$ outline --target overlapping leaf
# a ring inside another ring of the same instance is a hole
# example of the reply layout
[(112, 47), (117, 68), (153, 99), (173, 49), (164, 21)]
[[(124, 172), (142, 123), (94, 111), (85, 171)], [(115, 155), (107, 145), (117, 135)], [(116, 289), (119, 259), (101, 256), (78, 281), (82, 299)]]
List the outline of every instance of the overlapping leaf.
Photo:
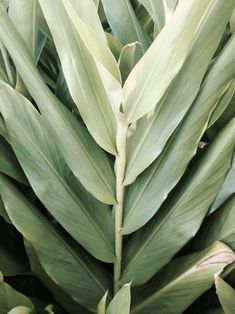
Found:
[(233, 288), (217, 275), (215, 277), (215, 281), (216, 291), (218, 295), (219, 300), (223, 309), (225, 314), (231, 314), (235, 312), (235, 291)]
[(155, 163), (144, 172), (127, 191), (124, 208), (124, 220), (122, 233), (127, 234), (139, 228), (151, 218), (158, 209), (169, 193), (179, 180), (184, 172), (189, 162), (196, 152), (199, 141), (205, 130), (211, 115), (219, 99), (229, 85), (234, 76), (235, 70), (235, 59), (234, 55), (235, 43), (235, 37), (233, 36), (226, 46), (222, 54), (209, 73), (202, 86), (199, 94), (187, 115), (172, 137)]
[[(203, 17), (201, 23), (196, 31), (194, 35), (193, 43), (188, 56), (183, 66), (168, 90), (165, 96), (159, 104), (154, 114), (150, 117), (146, 116), (139, 120), (133, 133), (128, 140), (127, 161), (125, 184), (129, 184), (133, 182), (140, 173), (145, 169), (159, 156), (171, 135), (190, 107), (199, 90), (203, 78), (213, 55), (218, 45), (230, 16), (231, 12), (231, 7), (235, 5), (233, 1), (227, 2), (226, 7), (223, 0), (213, 2), (215, 3), (210, 7)], [(157, 87), (152, 89), (158, 90)], [(218, 77), (215, 81), (219, 81)]]
[[(112, 231), (109, 224), (112, 224), (111, 212), (107, 206), (98, 202), (89, 195), (85, 190), (78, 186), (79, 197), (71, 185), (67, 182), (66, 177), (69, 172), (54, 144), (53, 139), (47, 131), (42, 117), (36, 110), (29, 101), (2, 82), (0, 90), (0, 110), (4, 117), (11, 140), (12, 147), (32, 187), (39, 198), (49, 211), (66, 230), (83, 246), (96, 257), (107, 262), (112, 262), (114, 258), (113, 250)], [(107, 228), (102, 228), (104, 223)]]
[(164, 95), (177, 74), (180, 70), (188, 54), (190, 48), (194, 39), (194, 34), (205, 12), (212, 6), (212, 2), (208, 0), (182, 0), (177, 7), (175, 12), (172, 17), (155, 40), (144, 56), (135, 67), (129, 76), (124, 86), (123, 105), (124, 117), (129, 123), (134, 122), (155, 108), (155, 107)]
[(16, 65), (18, 72), (24, 81), (27, 88), (39, 107), (42, 114), (53, 131), (55, 140), (67, 163), (75, 175), (85, 187), (89, 191), (97, 198), (102, 201), (108, 203), (115, 203), (114, 192), (114, 175), (109, 162), (105, 154), (95, 143), (81, 123), (56, 99), (46, 86), (41, 77), (36, 69), (28, 51), (22, 40), (1, 6), (0, 7), (0, 16), (1, 20), (0, 29), (0, 37), (4, 42)]
[(230, 263), (235, 260), (235, 253), (225, 245), (219, 242), (218, 242), (203, 251), (177, 259), (173, 260), (159, 272), (159, 274), (148, 283), (140, 288), (138, 293), (134, 294), (135, 302), (131, 313), (135, 314), (139, 313), (144, 314), (152, 313), (171, 314), (180, 314), (204, 292), (212, 286), (214, 282), (214, 274), (222, 270)]
[(235, 117), (219, 135), (193, 170), (183, 182), (181, 188), (176, 191), (165, 203), (161, 209), (151, 222), (134, 234), (124, 250), (124, 256), (123, 273), (121, 281), (123, 283), (133, 280), (133, 285), (139, 285), (146, 282), (184, 246), (195, 234), (198, 230), (208, 210), (210, 205), (217, 194), (222, 184), (230, 165), (235, 143)]
[(64, 239), (58, 231), (40, 214), (39, 210), (32, 205), (28, 201), (13, 185), (5, 176), (0, 174), (0, 193), (9, 216), (12, 222), (15, 226), (32, 245), (43, 267), (52, 280), (56, 283), (76, 301), (89, 309), (95, 310), (98, 302), (110, 285), (108, 276), (99, 263), (95, 261), (82, 250), (78, 247), (74, 250)]

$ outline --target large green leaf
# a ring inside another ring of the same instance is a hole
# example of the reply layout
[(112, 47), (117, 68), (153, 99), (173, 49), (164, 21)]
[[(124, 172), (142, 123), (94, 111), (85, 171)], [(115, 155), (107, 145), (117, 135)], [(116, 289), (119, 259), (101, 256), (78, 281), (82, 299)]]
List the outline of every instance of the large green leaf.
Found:
[[(68, 0), (66, 4), (61, 1), (54, 2), (43, 0), (39, 0), (41, 6), (45, 17), (50, 28), (60, 59), (65, 78), (72, 97), (84, 121), (95, 140), (105, 149), (112, 154), (116, 154), (116, 146), (115, 141), (116, 137), (118, 114), (118, 110), (121, 100), (121, 87), (119, 82), (113, 76), (110, 71), (114, 68), (118, 70), (116, 62), (109, 49), (96, 35), (93, 31), (88, 28), (82, 20), (81, 21)], [(108, 64), (110, 68), (105, 67), (99, 60), (104, 57), (104, 61), (108, 60), (108, 56), (110, 56)], [(96, 59), (96, 54), (92, 51), (99, 52), (99, 58)], [(86, 47), (90, 44), (91, 48)]]
[(25, 183), (23, 184), (28, 184), (28, 182), (16, 157), (14, 153), (10, 144), (1, 136), (0, 137), (0, 171), (15, 179), (20, 182)]
[(29, 307), (23, 306), (17, 306), (15, 307), (8, 312), (7, 314), (31, 314), (36, 313), (32, 311)]
[(127, 190), (124, 207), (124, 220), (122, 233), (127, 234), (137, 229), (147, 222), (156, 212), (169, 193), (179, 180), (184, 172), (189, 162), (196, 152), (201, 137), (206, 129), (210, 117), (221, 95), (230, 83), (234, 76), (235, 72), (235, 58), (234, 54), (235, 44), (235, 36), (233, 36), (216, 62), (209, 73), (202, 86), (199, 94), (185, 118), (168, 142), (162, 153), (156, 161), (142, 174), (138, 177), (134, 184), (130, 186)]
[(231, 167), (228, 172), (224, 182), (221, 188), (212, 205), (210, 209), (210, 213), (211, 213), (218, 209), (231, 195), (235, 193), (235, 155), (234, 155)]
[(232, 196), (223, 206), (218, 209), (213, 213), (206, 218), (199, 232), (193, 242), (192, 247), (198, 249), (204, 248), (208, 246), (215, 241), (221, 241), (225, 243), (230, 246), (235, 251), (235, 223), (234, 225), (235, 217), (235, 196)]
[(180, 314), (204, 292), (210, 288), (214, 283), (214, 274), (223, 270), (225, 266), (235, 260), (235, 254), (224, 244), (217, 242), (210, 247), (203, 251), (177, 259), (173, 260), (166, 266), (147, 284), (139, 288), (139, 292), (133, 295), (134, 302), (133, 303), (132, 313), (135, 314), (139, 313), (144, 314), (152, 313), (171, 314)]
[(53, 131), (54, 139), (57, 143), (67, 163), (75, 175), (85, 187), (89, 191), (97, 198), (102, 201), (108, 203), (115, 203), (114, 192), (114, 174), (106, 155), (93, 140), (85, 128), (54, 96), (45, 85), (36, 68), (25, 45), (2, 7), (0, 5), (0, 37), (4, 42), (16, 65), (18, 72), (24, 81), (27, 88), (39, 107), (42, 114), (45, 118)]
[[(164, 27), (144, 56), (137, 64), (129, 76), (124, 86), (123, 95), (123, 105), (124, 117), (129, 123), (134, 122), (155, 108), (180, 70), (188, 54), (194, 39), (195, 32), (204, 14), (212, 5), (211, 1), (207, 0), (182, 0), (179, 4), (169, 23)], [(228, 6), (231, 10), (231, 0)]]
[(235, 143), (235, 117), (223, 130), (209, 148), (206, 153), (194, 167), (192, 171), (184, 180), (181, 186), (166, 202), (151, 222), (134, 234), (127, 244), (124, 250), (124, 254), (123, 273), (121, 283), (125, 283), (133, 279), (133, 285), (138, 285), (144, 283), (148, 280), (182, 248), (195, 234), (198, 230), (207, 212), (210, 205), (217, 194), (223, 182), (230, 165)]
[(109, 23), (113, 33), (118, 40), (124, 45), (134, 42), (138, 41), (140, 44), (139, 57), (148, 49), (149, 44), (149, 40), (146, 33), (140, 24), (137, 18), (129, 0), (118, 0), (120, 1), (112, 0), (101, 0), (106, 14), (107, 19)]
[[(111, 224), (112, 224), (111, 211), (108, 206), (97, 201), (83, 189), (79, 186), (72, 187), (69, 183), (68, 170), (52, 140), (45, 126), (44, 120), (31, 103), (4, 83), (0, 84), (0, 110), (3, 114), (8, 131), (10, 135), (12, 146), (17, 157), (22, 166), (29, 181), (36, 194), (49, 211), (74, 238), (91, 253), (96, 257), (107, 262), (112, 262), (114, 259), (112, 235), (113, 235)], [(75, 194), (77, 189), (79, 195)], [(106, 224), (106, 228), (102, 227)]]
[(231, 14), (231, 6), (235, 5), (232, 0), (225, 6), (223, 0), (217, 0), (214, 4), (205, 14), (194, 36), (194, 40), (188, 56), (183, 66), (161, 102), (158, 105), (156, 112), (150, 117), (146, 116), (137, 122), (136, 128), (128, 140), (127, 162), (125, 184), (129, 184), (133, 182), (139, 174), (151, 164), (158, 156), (166, 144), (168, 139), (182, 119), (190, 107), (199, 90), (203, 78), (213, 55), (218, 45), (227, 23)]
[[(100, 264), (90, 257), (85, 251), (78, 247), (74, 248), (66, 242), (62, 235), (40, 214), (39, 210), (32, 205), (15, 187), (5, 176), (0, 174), (0, 193), (4, 203), (8, 215), (15, 226), (30, 243), (33, 247), (44, 269), (53, 281), (57, 284), (77, 302), (90, 309), (95, 310), (98, 302), (105, 292), (110, 286), (109, 277)], [(70, 221), (73, 221), (70, 216)]]
[(3, 278), (1, 278), (1, 272), (0, 274), (0, 314), (4, 314), (8, 313), (11, 309), (17, 306), (25, 306), (31, 309), (32, 313), (34, 313), (34, 307), (30, 299), (25, 296), (12, 288), (11, 286), (4, 282), (3, 283)]
[(225, 314), (233, 314), (235, 311), (235, 290), (222, 279), (217, 275), (215, 276), (215, 281), (216, 291), (218, 295), (219, 300), (223, 309)]
[(65, 293), (65, 291), (61, 288), (51, 279), (43, 268), (39, 261), (39, 260), (35, 251), (28, 241), (24, 238), (24, 242), (28, 258), (29, 258), (31, 268), (34, 274), (38, 275), (37, 276), (40, 280), (50, 291), (55, 299), (63, 308), (67, 310), (69, 314), (89, 314), (88, 310), (82, 307), (77, 303), (69, 296)]
[(116, 294), (113, 299), (108, 306), (106, 314), (129, 314), (130, 312), (131, 295), (130, 288), (130, 284), (125, 284)]

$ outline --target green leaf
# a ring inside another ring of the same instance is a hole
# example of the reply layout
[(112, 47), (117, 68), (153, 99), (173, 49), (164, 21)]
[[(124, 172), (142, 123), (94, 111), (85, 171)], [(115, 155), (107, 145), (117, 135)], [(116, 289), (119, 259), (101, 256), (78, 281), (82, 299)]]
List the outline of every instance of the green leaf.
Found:
[(122, 48), (119, 60), (118, 62), (121, 73), (122, 78), (122, 82), (125, 82), (128, 76), (135, 64), (135, 62), (136, 50), (139, 44), (137, 42), (126, 45)]
[[(114, 260), (113, 246), (113, 237), (111, 211), (108, 206), (100, 203), (78, 185), (73, 186), (69, 184), (69, 171), (65, 164), (53, 142), (52, 138), (45, 127), (44, 119), (27, 99), (22, 96), (5, 84), (3, 82), (0, 86), (0, 109), (4, 117), (7, 128), (10, 135), (12, 147), (30, 183), (36, 194), (48, 210), (65, 229), (87, 250), (96, 257), (107, 262), (111, 262)], [(102, 227), (106, 224), (106, 228)]]
[(113, 33), (118, 40), (124, 45), (134, 42), (138, 41), (140, 44), (140, 48), (138, 53), (140, 58), (149, 47), (149, 40), (146, 33), (140, 24), (137, 18), (129, 0), (118, 0), (120, 1), (112, 0), (101, 0), (103, 5), (107, 19), (109, 23)]
[(30, 244), (25, 238), (24, 242), (28, 258), (29, 258), (30, 264), (32, 270), (37, 276), (44, 285), (49, 289), (53, 296), (56, 301), (70, 314), (75, 314), (79, 313), (84, 314), (89, 314), (88, 310), (86, 310), (73, 300), (70, 296), (66, 294), (64, 290), (58, 286), (58, 284), (53, 281), (48, 275), (40, 263), (36, 253), (32, 246)]
[(159, 33), (164, 26), (165, 24), (165, 16), (163, 0), (138, 0), (140, 3), (144, 5), (151, 16), (155, 24), (155, 29), (157, 34)]
[(199, 232), (193, 241), (192, 247), (193, 249), (204, 248), (208, 246), (215, 241), (221, 241), (225, 243), (230, 246), (235, 251), (235, 223), (234, 225), (235, 217), (235, 196), (232, 196), (225, 204), (210, 215), (205, 219)]
[(119, 116), (118, 110), (121, 100), (121, 88), (120, 84), (114, 76), (118, 70), (116, 62), (108, 47), (96, 35), (79, 17), (74, 10), (70, 2), (57, 1), (54, 3), (43, 0), (39, 0), (41, 6), (45, 17), (50, 28), (60, 59), (65, 78), (72, 97), (88, 129), (99, 145), (112, 154), (116, 154), (116, 143), (115, 143), (117, 128), (117, 123)]
[(0, 281), (0, 313), (3, 314), (7, 313), (13, 308), (17, 306), (25, 306), (29, 308), (30, 310), (31, 311), (27, 313), (33, 313), (34, 307), (30, 299), (25, 296), (12, 288), (11, 286), (1, 280)]
[[(198, 92), (207, 69), (212, 57), (215, 52), (230, 16), (231, 12), (231, 7), (235, 3), (232, 1), (225, 6), (223, 0), (214, 1), (214, 5), (207, 11), (202, 19), (200, 24), (194, 35), (194, 41), (184, 64), (167, 91), (165, 96), (160, 102), (153, 115), (144, 117), (137, 122), (136, 128), (129, 137), (127, 145), (128, 149), (127, 154), (127, 162), (125, 179), (124, 183), (129, 184), (133, 182), (139, 174), (149, 166), (159, 155), (162, 151), (168, 140), (189, 109)], [(215, 80), (219, 82), (221, 79), (217, 77)], [(158, 90), (156, 87), (154, 90)]]
[[(9, 15), (12, 21), (22, 38), (26, 44), (34, 60), (35, 59), (36, 47), (38, 31), (40, 16), (41, 12), (37, 0), (33, 0), (29, 1), (25, 0), (11, 0), (9, 3)], [(19, 75), (17, 75), (16, 84), (16, 90), (28, 97), (28, 92), (22, 80)]]
[[(123, 97), (123, 105), (124, 117), (129, 123), (134, 122), (155, 108), (164, 95), (174, 79), (182, 67), (184, 63), (195, 38), (195, 32), (202, 20), (204, 13), (212, 8), (213, 4), (208, 0), (182, 0), (179, 4), (170, 21), (166, 25), (144, 56), (135, 67), (129, 76), (124, 86)], [(231, 10), (235, 3), (231, 0), (226, 7)]]
[(17, 69), (30, 93), (36, 102), (42, 114), (53, 131), (57, 144), (65, 159), (68, 165), (75, 175), (88, 191), (90, 191), (95, 197), (104, 202), (112, 204), (115, 203), (114, 191), (115, 187), (114, 174), (106, 155), (95, 143), (81, 123), (57, 100), (44, 83), (35, 66), (26, 47), (2, 7), (0, 5), (0, 17), (1, 21), (0, 28), (0, 37), (6, 45), (16, 65)]
[(208, 124), (208, 128), (209, 128), (216, 122), (226, 109), (230, 103), (234, 94), (235, 90), (235, 81), (233, 80), (232, 80), (229, 85), (228, 88), (225, 93), (222, 97), (212, 114), (210, 118), (210, 120)]
[(212, 205), (210, 209), (209, 213), (211, 213), (218, 209), (231, 195), (235, 193), (235, 155), (234, 155), (231, 167), (228, 172), (224, 182), (221, 188)]
[(116, 60), (120, 60), (119, 59), (123, 46), (112, 34), (108, 33), (106, 33), (106, 37), (110, 48)]
[(138, 292), (133, 294), (133, 307), (131, 313), (135, 314), (139, 313), (144, 314), (150, 313), (173, 314), (178, 314), (183, 313), (185, 309), (203, 293), (211, 287), (214, 283), (214, 275), (215, 273), (223, 270), (225, 266), (235, 260), (235, 254), (224, 244), (217, 242), (210, 247), (203, 251), (176, 259), (173, 260), (166, 266), (147, 284), (139, 288)]
[(207, 212), (209, 207), (220, 188), (230, 165), (235, 143), (235, 117), (220, 133), (216, 139), (211, 145), (206, 153), (194, 167), (190, 174), (184, 180), (181, 186), (176, 193), (171, 195), (158, 213), (150, 223), (134, 234), (134, 235), (128, 242), (124, 250), (123, 271), (121, 283), (127, 282), (133, 279), (133, 285), (139, 285), (146, 282), (180, 250), (195, 234), (198, 230)]
[(220, 275), (216, 275), (215, 278), (216, 293), (218, 294), (218, 297), (225, 314), (233, 314), (235, 311), (235, 290), (222, 279), (218, 276)]
[[(76, 251), (68, 244), (60, 233), (41, 215), (39, 210), (32, 205), (13, 185), (4, 175), (0, 174), (0, 193), (4, 203), (7, 212), (12, 222), (19, 231), (30, 243), (33, 247), (43, 267), (52, 280), (57, 284), (72, 298), (77, 302), (91, 310), (95, 311), (98, 303), (103, 294), (110, 288), (110, 284), (108, 276), (100, 264), (89, 256), (85, 251), (76, 246)], [(70, 221), (72, 221), (70, 216)]]
[(106, 314), (129, 314), (130, 312), (131, 295), (130, 290), (130, 285), (132, 284), (125, 284), (116, 294), (108, 306)]
[[(162, 203), (167, 197), (169, 193), (179, 180), (183, 174), (189, 162), (195, 154), (200, 140), (207, 127), (208, 122), (216, 104), (232, 79), (235, 73), (235, 58), (234, 54), (235, 44), (235, 36), (233, 36), (226, 46), (218, 61), (214, 65), (209, 73), (202, 86), (200, 92), (185, 118), (168, 142), (158, 159), (141, 175), (137, 179), (134, 184), (130, 186), (127, 190), (124, 207), (124, 220), (122, 233), (127, 234), (137, 229), (146, 223), (157, 211)], [(163, 128), (161, 134), (165, 131)]]
[(0, 152), (1, 150), (0, 159), (0, 171), (20, 182), (26, 184), (28, 184), (28, 182), (16, 157), (14, 153), (10, 144), (1, 136), (0, 137)]

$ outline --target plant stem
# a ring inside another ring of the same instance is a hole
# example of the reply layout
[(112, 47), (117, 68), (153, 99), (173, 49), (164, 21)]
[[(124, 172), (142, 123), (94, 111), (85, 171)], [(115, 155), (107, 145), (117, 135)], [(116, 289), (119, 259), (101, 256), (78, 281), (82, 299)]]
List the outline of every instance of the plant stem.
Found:
[(125, 173), (126, 159), (126, 143), (128, 126), (125, 121), (121, 121), (118, 127), (117, 136), (117, 153), (115, 165), (116, 179), (116, 199), (117, 203), (114, 208), (115, 214), (115, 248), (116, 260), (114, 264), (114, 293), (118, 292), (119, 286), (118, 286), (121, 273), (122, 251), (122, 243), (123, 237), (120, 232), (122, 227), (123, 213), (124, 188), (123, 183)]

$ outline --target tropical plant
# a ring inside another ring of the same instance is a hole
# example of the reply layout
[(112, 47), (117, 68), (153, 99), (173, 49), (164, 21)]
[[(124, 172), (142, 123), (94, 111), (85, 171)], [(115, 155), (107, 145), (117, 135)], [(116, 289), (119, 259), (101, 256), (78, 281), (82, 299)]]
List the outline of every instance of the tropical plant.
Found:
[(224, 313), (234, 313), (235, 209), (235, 120), (234, 113), (235, 95), (235, 0), (85, 0), (1, 0), (0, 9), (0, 245), (0, 313), (80, 313), (117, 314)]

